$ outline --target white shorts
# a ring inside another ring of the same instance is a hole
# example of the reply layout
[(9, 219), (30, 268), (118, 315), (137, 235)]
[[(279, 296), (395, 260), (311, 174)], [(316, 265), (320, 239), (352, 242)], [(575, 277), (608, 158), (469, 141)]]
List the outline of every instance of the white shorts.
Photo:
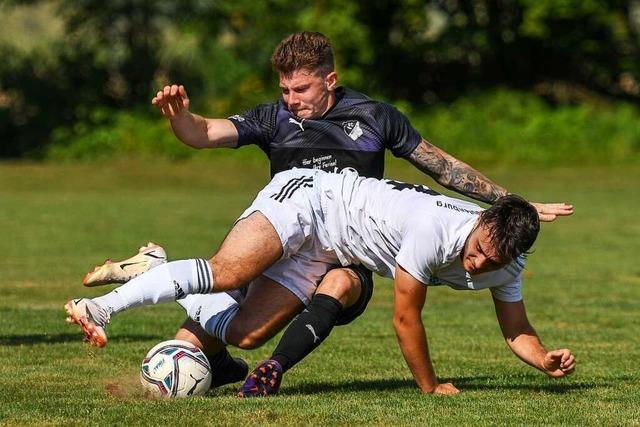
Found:
[(262, 274), (282, 285), (296, 295), (304, 304), (308, 305), (322, 277), (339, 263), (334, 251), (323, 247), (322, 239), (320, 238), (322, 217), (320, 199), (313, 185), (315, 171), (311, 169), (294, 169), (277, 174), (272, 180), (258, 195), (250, 207), (245, 210), (238, 220), (239, 221), (258, 211), (266, 217), (274, 227), (280, 238), (283, 250), (283, 257)]

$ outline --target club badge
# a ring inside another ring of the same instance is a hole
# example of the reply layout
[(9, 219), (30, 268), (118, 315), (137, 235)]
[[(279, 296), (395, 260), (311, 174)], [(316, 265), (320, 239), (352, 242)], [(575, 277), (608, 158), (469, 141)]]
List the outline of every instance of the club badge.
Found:
[(346, 135), (350, 137), (354, 141), (358, 139), (363, 133), (362, 129), (361, 129), (359, 121), (355, 120), (343, 122), (343, 129)]

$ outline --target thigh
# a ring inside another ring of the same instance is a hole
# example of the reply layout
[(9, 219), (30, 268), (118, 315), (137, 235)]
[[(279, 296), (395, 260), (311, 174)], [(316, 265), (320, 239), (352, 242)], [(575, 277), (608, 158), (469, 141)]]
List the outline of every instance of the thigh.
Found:
[(214, 289), (218, 291), (225, 291), (240, 288), (259, 276), (282, 256), (282, 246), (279, 236), (271, 222), (260, 212), (256, 211), (236, 223), (224, 240), (220, 248), (209, 262), (213, 271), (214, 283)]
[(313, 213), (312, 201), (316, 201), (313, 191), (313, 179), (314, 171), (301, 169), (280, 173), (260, 192), (250, 207), (246, 209), (224, 240), (220, 248), (210, 261), (214, 277), (214, 288), (219, 291), (236, 289), (255, 279), (280, 259), (291, 257), (298, 252), (313, 233), (315, 221)]
[(261, 276), (252, 282), (244, 299), (240, 305), (240, 308), (228, 328), (226, 338), (228, 343), (238, 346), (247, 347), (246, 345), (242, 345), (243, 341), (249, 341), (258, 345), (271, 338), (287, 325), (293, 318), (303, 310), (304, 304), (296, 295), (275, 281), (264, 276)]

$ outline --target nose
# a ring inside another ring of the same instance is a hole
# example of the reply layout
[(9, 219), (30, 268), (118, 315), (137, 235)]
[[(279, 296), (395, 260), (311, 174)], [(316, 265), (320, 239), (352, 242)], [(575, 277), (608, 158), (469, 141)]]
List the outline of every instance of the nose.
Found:
[(299, 98), (293, 93), (295, 92), (290, 92), (285, 98), (285, 102), (286, 102), (288, 106), (295, 106), (299, 104)]

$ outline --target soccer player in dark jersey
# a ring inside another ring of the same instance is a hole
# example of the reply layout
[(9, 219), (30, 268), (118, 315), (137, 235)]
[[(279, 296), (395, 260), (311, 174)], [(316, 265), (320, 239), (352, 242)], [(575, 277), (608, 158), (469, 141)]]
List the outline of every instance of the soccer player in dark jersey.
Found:
[[(316, 168), (332, 172), (355, 170), (362, 176), (382, 178), (384, 170), (384, 155), (388, 148), (395, 156), (404, 158), (444, 187), (482, 202), (490, 204), (509, 192), (471, 167), (428, 142), (411, 125), (408, 119), (391, 105), (373, 100), (353, 90), (339, 86), (330, 41), (321, 33), (303, 32), (290, 35), (278, 45), (272, 57), (272, 64), (278, 73), (282, 97), (274, 102), (261, 105), (227, 119), (206, 118), (190, 112), (187, 92), (182, 85), (165, 86), (151, 101), (170, 122), (175, 135), (185, 144), (197, 148), (239, 147), (252, 144), (258, 145), (271, 160), (271, 174), (294, 168)], [(214, 295), (189, 296), (202, 299), (182, 303), (189, 316), (175, 337), (188, 340), (203, 348), (217, 370), (231, 373), (217, 384), (236, 381), (247, 369), (240, 360), (231, 358), (224, 347), (224, 342), (243, 348), (257, 348), (291, 322), (270, 360), (262, 363), (254, 370), (241, 390), (241, 396), (276, 394), (283, 374), (321, 343), (336, 325), (349, 323), (363, 312), (371, 296), (373, 283), (370, 272), (360, 266), (330, 270), (319, 283), (314, 297), (307, 302), (267, 276), (261, 276), (249, 285), (236, 306), (222, 312), (226, 321), (214, 331), (207, 329), (207, 319), (202, 316)], [(573, 212), (571, 205), (560, 204), (534, 204), (542, 221), (550, 221)]]

